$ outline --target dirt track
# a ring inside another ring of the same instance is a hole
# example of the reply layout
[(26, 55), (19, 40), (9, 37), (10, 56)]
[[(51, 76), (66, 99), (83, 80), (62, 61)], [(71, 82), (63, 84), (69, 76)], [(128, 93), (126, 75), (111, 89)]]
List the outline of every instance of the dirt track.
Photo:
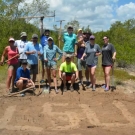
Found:
[[(93, 92), (90, 89), (86, 91), (80, 90), (80, 95), (76, 91), (72, 92), (68, 91), (62, 95), (60, 92), (57, 96), (52, 90), (51, 94), (42, 95), (38, 97), (33, 96), (19, 97), (0, 98), (0, 135), (58, 135), (56, 134), (63, 135), (122, 135), (131, 135), (135, 134), (135, 93), (126, 91), (126, 87), (122, 87), (118, 86), (116, 91), (112, 92), (104, 92), (101, 88), (97, 88), (97, 91)], [(0, 88), (2, 88), (4, 84), (0, 84)], [(4, 93), (1, 91), (1, 95)]]

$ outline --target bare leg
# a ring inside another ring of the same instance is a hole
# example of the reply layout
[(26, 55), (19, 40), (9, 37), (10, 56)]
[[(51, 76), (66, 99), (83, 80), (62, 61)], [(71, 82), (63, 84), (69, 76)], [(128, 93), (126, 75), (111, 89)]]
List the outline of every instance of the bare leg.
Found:
[(51, 69), (50, 68), (46, 68), (47, 77), (50, 88), (51, 86)]
[(75, 82), (75, 74), (73, 74), (71, 78), (71, 85), (72, 87)]
[(7, 86), (8, 91), (10, 88), (11, 83), (13, 75), (13, 68), (9, 68), (8, 70), (7, 83), (6, 82)]
[(66, 74), (64, 73), (62, 73), (62, 78), (64, 86), (65, 88), (66, 86)]
[(87, 81), (89, 81), (89, 68), (87, 67), (85, 71), (85, 76)]
[(90, 70), (90, 76), (92, 85), (95, 87), (96, 80), (95, 76), (95, 72), (96, 66), (95, 67), (91, 67)]
[(54, 68), (54, 70), (52, 70), (53, 79), (55, 88), (56, 91), (57, 89), (57, 81), (56, 76), (57, 72)]
[(111, 66), (107, 67), (103, 67), (104, 71), (105, 81), (107, 90), (108, 88), (109, 90), (110, 80), (110, 76)]
[(82, 81), (82, 71), (83, 70), (79, 71), (79, 80)]
[(18, 80), (16, 84), (17, 87), (17, 89), (18, 87), (20, 92), (23, 88), (23, 80)]

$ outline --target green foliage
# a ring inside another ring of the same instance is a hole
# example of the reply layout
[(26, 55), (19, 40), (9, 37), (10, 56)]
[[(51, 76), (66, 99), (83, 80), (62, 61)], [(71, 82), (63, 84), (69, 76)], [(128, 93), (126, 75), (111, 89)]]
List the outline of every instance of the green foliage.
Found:
[(111, 26), (110, 30), (106, 31), (103, 31), (95, 33), (96, 38), (96, 42), (100, 45), (102, 46), (103, 45), (103, 41), (102, 40), (103, 36), (108, 36), (110, 40), (111, 43), (115, 46), (117, 54), (117, 60), (118, 66), (122, 67), (126, 67), (131, 64), (135, 64), (135, 50), (134, 52), (135, 44), (135, 19), (131, 19), (124, 22), (117, 21), (113, 24)]

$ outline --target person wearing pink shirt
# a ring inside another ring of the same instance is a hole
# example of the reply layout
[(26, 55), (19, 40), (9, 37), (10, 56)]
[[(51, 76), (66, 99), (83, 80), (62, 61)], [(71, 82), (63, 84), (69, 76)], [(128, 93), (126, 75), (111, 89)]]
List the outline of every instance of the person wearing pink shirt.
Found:
[[(14, 46), (15, 41), (14, 38), (9, 38), (9, 45), (5, 47), (5, 48), (2, 55), (0, 63), (0, 65), (3, 65), (3, 63), (6, 55), (8, 58), (8, 63), (7, 61), (8, 67), (8, 73), (6, 85), (7, 85), (7, 92), (11, 92), (13, 90), (14, 86), (14, 82), (16, 74), (16, 71), (18, 67), (18, 59), (19, 55), (18, 50), (16, 46)], [(12, 83), (12, 89), (10, 89), (11, 81)]]

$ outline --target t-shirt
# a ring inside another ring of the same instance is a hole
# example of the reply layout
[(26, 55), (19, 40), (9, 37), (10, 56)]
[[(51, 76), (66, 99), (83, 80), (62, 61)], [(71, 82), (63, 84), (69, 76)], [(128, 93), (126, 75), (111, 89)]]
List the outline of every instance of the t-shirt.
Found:
[(21, 77), (27, 78), (30, 79), (30, 71), (26, 68), (25, 72), (24, 69), (21, 67), (20, 67), (17, 69), (15, 81), (14, 83), (16, 83), (20, 78)]
[(27, 59), (27, 56), (24, 52), (25, 45), (29, 42), (28, 41), (16, 40), (15, 42), (15, 46), (17, 46), (19, 53), (23, 53), (21, 54), (20, 55), (19, 59)]
[(67, 62), (63, 62), (60, 66), (60, 69), (59, 70), (63, 72), (70, 73), (76, 72), (77, 71), (77, 67), (76, 67), (75, 63), (72, 62), (68, 64)]
[(73, 53), (75, 49), (75, 45), (77, 42), (77, 38), (76, 34), (71, 34), (69, 35), (68, 33), (64, 33), (63, 38), (64, 43), (63, 50), (65, 52), (72, 52)]
[(79, 58), (79, 60), (82, 56), (85, 50), (85, 46), (81, 47), (81, 46), (77, 48), (77, 58)]
[(48, 43), (48, 37), (44, 35), (43, 34), (40, 38), (40, 42), (43, 48), (44, 48), (44, 45), (45, 47)]
[(113, 63), (112, 57), (114, 52), (116, 52), (115, 48), (114, 48), (113, 44), (109, 43), (108, 45), (104, 45), (102, 48), (102, 65), (112, 65)]
[(39, 51), (42, 55), (43, 53), (43, 52), (41, 44), (38, 43), (34, 45), (33, 42), (29, 42), (25, 47), (24, 52), (28, 52), (35, 51), (37, 52), (34, 54), (28, 54), (27, 56), (27, 60), (30, 65), (38, 64), (38, 53)]
[(87, 42), (86, 45), (85, 52), (87, 56), (86, 57), (86, 64), (89, 65), (97, 65), (98, 61), (98, 56), (94, 55), (97, 53), (101, 52), (100, 46), (97, 44), (91, 45), (90, 42)]

